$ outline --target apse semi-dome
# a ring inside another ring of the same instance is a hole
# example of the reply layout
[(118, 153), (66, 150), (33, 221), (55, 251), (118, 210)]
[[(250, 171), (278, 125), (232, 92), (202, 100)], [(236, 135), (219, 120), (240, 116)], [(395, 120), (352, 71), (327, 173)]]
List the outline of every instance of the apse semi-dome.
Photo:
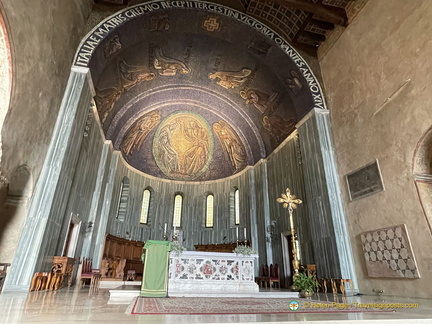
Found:
[(246, 15), (226, 7), (199, 1), (157, 1), (128, 8), (107, 19), (94, 29), (82, 43), (75, 59), (75, 65), (89, 67), (95, 88), (95, 101), (104, 133), (131, 166), (147, 174), (161, 178), (190, 181), (214, 180), (231, 176), (269, 155), (295, 128), (296, 123), (313, 107), (325, 108), (319, 86), (306, 63), (287, 43), (267, 27)]

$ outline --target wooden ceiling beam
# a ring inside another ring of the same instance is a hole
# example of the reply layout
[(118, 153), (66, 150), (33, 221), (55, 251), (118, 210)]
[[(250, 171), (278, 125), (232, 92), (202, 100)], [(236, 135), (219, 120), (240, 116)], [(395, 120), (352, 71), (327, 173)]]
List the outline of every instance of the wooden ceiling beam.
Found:
[(300, 41), (290, 41), (291, 45), (296, 49), (304, 52), (313, 57), (317, 57), (317, 47), (309, 44), (298, 42)]
[(335, 26), (334, 24), (329, 22), (316, 19), (312, 19), (311, 22), (311, 24), (315, 25), (320, 28), (326, 30), (332, 30), (336, 27)]
[(348, 18), (344, 9), (340, 8), (333, 7), (327, 6), (321, 3), (316, 3), (310, 2), (306, 0), (271, 0), (271, 2), (284, 6), (291, 8), (306, 11), (315, 14), (323, 19), (328, 22), (346, 27), (348, 23)]

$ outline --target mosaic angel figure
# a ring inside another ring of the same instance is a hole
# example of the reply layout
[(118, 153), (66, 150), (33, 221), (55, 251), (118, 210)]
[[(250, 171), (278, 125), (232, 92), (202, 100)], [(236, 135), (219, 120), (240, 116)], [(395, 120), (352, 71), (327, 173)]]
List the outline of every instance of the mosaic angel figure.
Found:
[(121, 144), (121, 148), (125, 155), (129, 156), (139, 149), (147, 136), (154, 127), (159, 124), (161, 119), (160, 115), (158, 111), (154, 111), (154, 112), (146, 114), (138, 119), (128, 130), (124, 139)]
[(178, 72), (182, 74), (187, 74), (191, 72), (191, 69), (183, 62), (179, 60), (165, 56), (161, 48), (156, 46), (155, 51), (154, 66), (158, 71), (159, 75), (168, 76), (174, 76)]
[(230, 161), (232, 166), (236, 172), (242, 169), (246, 166), (247, 161), (247, 157), (245, 148), (240, 138), (234, 130), (229, 124), (222, 120), (217, 123), (213, 123), (213, 129), (219, 140), (222, 146), (226, 159)]
[(264, 116), (262, 122), (264, 128), (275, 140), (277, 144), (281, 143), (295, 128), (296, 122), (292, 119), (286, 120), (279, 116)]
[(247, 104), (253, 104), (263, 115), (267, 111), (268, 113), (272, 113), (274, 109), (274, 106), (278, 97), (278, 92), (273, 92), (269, 94), (263, 91), (255, 89), (249, 89), (240, 91), (240, 96), (244, 99)]
[(217, 79), (216, 83), (221, 86), (227, 89), (229, 89), (239, 87), (243, 85), (247, 80), (251, 74), (252, 70), (244, 68), (240, 71), (234, 72), (230, 72), (220, 71), (213, 73), (209, 74), (209, 78), (212, 80)]

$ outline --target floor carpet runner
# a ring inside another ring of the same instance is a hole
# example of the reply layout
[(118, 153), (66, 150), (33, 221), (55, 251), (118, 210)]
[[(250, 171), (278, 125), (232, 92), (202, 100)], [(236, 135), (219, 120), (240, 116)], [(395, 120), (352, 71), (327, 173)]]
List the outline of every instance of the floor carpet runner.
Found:
[(253, 298), (211, 298), (189, 297), (154, 298), (138, 297), (133, 301), (133, 306), (131, 310), (131, 314), (146, 315), (155, 314), (181, 314), (190, 315), (213, 314), (271, 314), (300, 313), (332, 313), (373, 312), (392, 311), (388, 310), (364, 307), (356, 307), (355, 305), (330, 303), (326, 302), (293, 300), (278, 298), (261, 299)]

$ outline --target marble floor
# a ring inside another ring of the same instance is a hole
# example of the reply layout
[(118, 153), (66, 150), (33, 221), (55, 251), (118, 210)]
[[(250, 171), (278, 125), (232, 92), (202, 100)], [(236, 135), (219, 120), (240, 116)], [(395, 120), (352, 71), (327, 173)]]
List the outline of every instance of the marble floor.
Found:
[[(73, 287), (54, 291), (44, 291), (25, 293), (1, 293), (0, 298), (0, 323), (59, 323), (63, 324), (74, 323), (101, 323), (105, 324), (142, 323), (151, 324), (174, 323), (178, 324), (189, 323), (287, 323), (311, 323), (315, 324), (322, 323), (351, 323), (432, 323), (432, 300), (381, 296), (360, 296), (348, 297), (345, 301), (338, 295), (337, 302), (380, 303), (418, 303), (419, 308), (399, 309), (394, 312), (370, 313), (341, 313), (317, 314), (299, 313), (259, 315), (129, 315), (130, 306), (128, 302), (119, 303), (110, 301), (109, 289), (102, 289), (93, 293), (87, 288), (78, 289)], [(326, 301), (333, 301), (333, 295), (314, 296), (311, 302)]]

